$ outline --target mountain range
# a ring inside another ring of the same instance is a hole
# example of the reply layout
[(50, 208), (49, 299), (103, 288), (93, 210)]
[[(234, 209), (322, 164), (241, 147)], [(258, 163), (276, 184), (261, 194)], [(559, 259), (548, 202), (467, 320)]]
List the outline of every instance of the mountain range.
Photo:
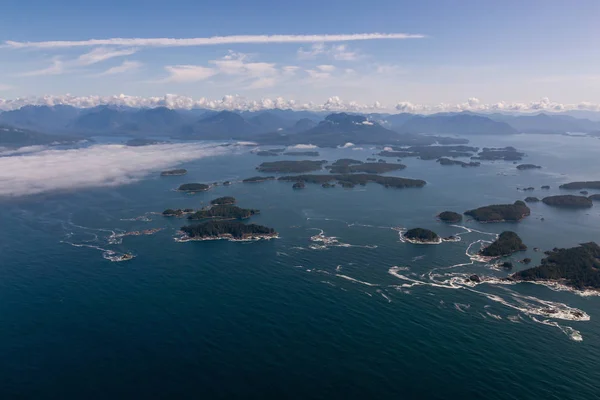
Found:
[(308, 111), (278, 110), (243, 112), (201, 110), (175, 110), (164, 107), (141, 109), (100, 106), (88, 109), (80, 109), (68, 106), (25, 106), (19, 109), (0, 113), (0, 124), (14, 133), (21, 129), (28, 133), (27, 143), (37, 142), (32, 137), (40, 137), (39, 142), (53, 142), (51, 138), (47, 140), (38, 135), (49, 134), (79, 137), (86, 137), (102, 135), (123, 135), (141, 138), (157, 136), (199, 140), (254, 140), (262, 143), (283, 144), (311, 143), (319, 145), (341, 145), (345, 143), (398, 144), (414, 145), (435, 142), (435, 138), (426, 135), (506, 135), (524, 132), (529, 133), (552, 133), (561, 134), (571, 132), (597, 134), (600, 130), (600, 121), (563, 114), (510, 115), (506, 114), (478, 114), (470, 112), (418, 115), (406, 113), (396, 114), (371, 114), (363, 115), (343, 113), (326, 114)]

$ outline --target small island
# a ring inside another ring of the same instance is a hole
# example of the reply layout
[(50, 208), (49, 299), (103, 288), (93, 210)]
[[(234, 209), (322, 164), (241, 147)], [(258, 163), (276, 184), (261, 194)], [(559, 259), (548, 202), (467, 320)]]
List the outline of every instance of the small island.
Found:
[(516, 233), (511, 231), (506, 231), (501, 233), (495, 241), (488, 246), (482, 249), (479, 253), (481, 256), (488, 257), (498, 257), (507, 256), (519, 251), (523, 251), (527, 249), (527, 247)]
[(160, 175), (163, 176), (179, 176), (186, 175), (188, 171), (185, 169), (172, 169), (174, 170), (170, 170), (162, 171)]
[(600, 246), (593, 242), (588, 242), (575, 247), (566, 249), (560, 249), (556, 248), (551, 251), (546, 252), (547, 257), (541, 260), (541, 265), (536, 267), (517, 272), (511, 276), (511, 279), (517, 281), (530, 281), (553, 282), (566, 285), (579, 290), (591, 289), (600, 290)]
[(549, 190), (550, 188), (550, 186), (548, 185), (544, 185), (540, 187), (542, 188), (541, 189), (545, 190)]
[(305, 183), (303, 181), (299, 181), (299, 182), (294, 183), (292, 187), (294, 189), (304, 189), (305, 187)]
[(223, 184), (225, 186), (230, 186), (231, 184), (231, 182), (229, 181), (224, 181)]
[(596, 190), (600, 189), (600, 181), (583, 181), (579, 182), (573, 182), (565, 184), (558, 186), (562, 189), (575, 190), (580, 190), (589, 189)]
[(442, 239), (434, 232), (430, 230), (422, 228), (415, 228), (408, 230), (402, 234), (403, 239), (411, 243), (418, 244), (438, 244), (442, 242)]
[(188, 216), (188, 219), (192, 220), (211, 219), (246, 219), (260, 212), (259, 210), (251, 209), (244, 209), (231, 204), (226, 204), (222, 205), (214, 205), (202, 210), (196, 212)]
[(331, 183), (326, 182), (321, 185), (324, 188), (332, 188), (336, 186), (335, 184), (331, 184)]
[(234, 197), (228, 196), (223, 196), (225, 197), (221, 197), (214, 199), (210, 202), (212, 206), (213, 205), (232, 205), (236, 203), (236, 199)]
[(537, 165), (531, 164), (521, 164), (516, 166), (517, 170), (526, 170), (537, 169), (541, 169), (542, 167)]
[(186, 183), (188, 184), (183, 184), (179, 186), (178, 191), (187, 192), (193, 193), (198, 192), (206, 191), (210, 189), (210, 186), (205, 184), (197, 183)]
[(543, 198), (542, 201), (545, 204), (550, 206), (566, 208), (589, 208), (593, 206), (592, 200), (587, 197), (583, 196), (571, 195), (557, 195)]
[(483, 148), (481, 152), (476, 155), (478, 156), (471, 157), (472, 159), (492, 161), (500, 160), (509, 161), (520, 161), (526, 154), (519, 152), (513, 146), (508, 146), (503, 148)]
[(459, 160), (453, 160), (445, 157), (441, 157), (436, 161), (441, 164), (439, 165), (449, 166), (458, 165), (464, 168), (465, 167), (478, 167), (481, 165), (480, 162), (476, 162), (472, 161), (467, 163)]
[(254, 176), (256, 177), (247, 178), (242, 181), (244, 183), (256, 183), (263, 182), (271, 180), (273, 180), (276, 178), (273, 176)]
[(319, 161), (306, 160), (296, 161), (284, 160), (286, 161), (282, 161), (264, 162), (257, 167), (257, 170), (261, 172), (274, 173), (301, 173), (314, 171), (321, 170), (323, 166), (328, 162), (323, 160)]
[(277, 233), (271, 228), (255, 224), (247, 224), (237, 221), (209, 221), (200, 224), (185, 226), (181, 228), (183, 235), (176, 240), (180, 242), (193, 241), (216, 240), (223, 239), (233, 241), (245, 241), (265, 239), (272, 239), (278, 237)]
[(188, 208), (184, 209), (167, 209), (161, 213), (163, 216), (172, 217), (178, 217), (195, 212), (195, 210), (193, 209)]
[(517, 222), (530, 215), (530, 208), (522, 201), (517, 201), (513, 204), (490, 205), (467, 211), (463, 214), (473, 217), (477, 222)]
[(449, 211), (445, 211), (437, 215), (437, 218), (441, 221), (448, 223), (456, 223), (461, 222), (463, 218), (461, 214), (455, 212)]
[(527, 203), (532, 203), (539, 202), (540, 200), (539, 198), (530, 196), (531, 197), (526, 197), (524, 201)]
[(406, 166), (402, 164), (386, 163), (378, 163), (365, 163), (345, 165), (334, 165), (327, 167), (330, 171), (330, 173), (340, 174), (357, 173), (363, 173), (376, 174), (389, 172), (406, 168)]
[[(344, 159), (339, 159), (332, 163), (332, 166), (336, 167), (341, 166), (347, 166), (357, 164), (361, 164), (364, 162), (363, 161), (352, 159), (346, 158), (342, 158)], [(377, 161), (374, 159), (366, 159), (369, 161)]]

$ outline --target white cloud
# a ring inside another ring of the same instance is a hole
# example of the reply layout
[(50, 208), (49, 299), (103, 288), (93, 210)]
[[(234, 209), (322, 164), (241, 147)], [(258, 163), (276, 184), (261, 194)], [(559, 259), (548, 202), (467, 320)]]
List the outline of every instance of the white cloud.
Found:
[(399, 66), (390, 64), (378, 64), (375, 69), (376, 73), (386, 75), (393, 75), (402, 73), (406, 73), (406, 71)]
[(327, 46), (323, 43), (316, 43), (306, 50), (302, 47), (296, 52), (299, 59), (314, 59), (322, 55), (341, 61), (353, 61), (359, 59), (360, 57), (359, 53), (349, 50), (348, 46), (344, 44)]
[(316, 145), (308, 144), (298, 144), (296, 145), (288, 147), (291, 149), (314, 149), (318, 147)]
[(194, 98), (173, 94), (169, 94), (158, 97), (150, 97), (130, 96), (123, 94), (111, 96), (76, 96), (68, 95), (50, 95), (39, 97), (24, 97), (13, 99), (6, 99), (0, 98), (0, 110), (13, 110), (28, 105), (68, 105), (80, 108), (89, 108), (103, 105), (124, 106), (138, 108), (167, 107), (173, 109), (184, 109), (201, 108), (213, 110), (227, 110), (256, 111), (274, 109), (285, 109), (340, 112), (398, 112), (423, 113), (472, 111), (477, 112), (553, 112), (575, 110), (583, 110), (600, 112), (600, 104), (588, 102), (572, 103), (560, 103), (544, 98), (538, 101), (528, 102), (508, 102), (484, 103), (473, 97), (462, 103), (419, 104), (406, 101), (399, 102), (394, 106), (376, 101), (370, 104), (353, 101), (346, 101), (337, 96), (330, 97), (324, 103), (306, 102), (298, 102), (292, 99), (276, 98), (265, 98), (254, 100), (242, 96), (232, 95), (225, 96), (221, 99)]
[(296, 43), (344, 42), (349, 41), (418, 39), (426, 37), (421, 34), (391, 33), (359, 33), (357, 34), (336, 34), (314, 35), (241, 35), (188, 38), (121, 38), (95, 39), (76, 41), (49, 41), (29, 42), (5, 41), (5, 47), (14, 48), (60, 48), (88, 46), (120, 46), (143, 47), (167, 47), (200, 46), (238, 44)]
[(165, 68), (170, 74), (170, 76), (161, 82), (175, 82), (179, 83), (188, 82), (195, 82), (205, 80), (217, 74), (219, 72), (212, 68), (205, 67), (201, 66), (191, 65), (176, 65), (172, 66), (166, 66)]
[(75, 59), (63, 61), (60, 57), (54, 57), (52, 63), (49, 67), (20, 74), (20, 76), (33, 76), (58, 75), (71, 72), (75, 69), (92, 65), (117, 57), (121, 57), (133, 54), (137, 52), (137, 49), (124, 49), (120, 50), (112, 48), (103, 47), (99, 47), (81, 55)]
[(135, 147), (120, 145), (96, 145), (86, 148), (63, 150), (45, 150), (14, 156), (0, 157), (0, 196), (20, 196), (60, 190), (71, 190), (88, 187), (113, 186), (127, 184), (138, 181), (150, 173), (174, 166), (180, 163), (210, 156), (226, 154), (232, 151), (231, 147), (193, 143), (194, 144), (169, 144)]
[(318, 65), (316, 68), (321, 71), (324, 72), (331, 72), (335, 71), (336, 67), (332, 65)]
[(119, 74), (136, 70), (140, 68), (143, 64), (141, 62), (133, 61), (124, 61), (123, 63), (117, 66), (112, 67), (103, 72), (99, 74), (99, 76)]

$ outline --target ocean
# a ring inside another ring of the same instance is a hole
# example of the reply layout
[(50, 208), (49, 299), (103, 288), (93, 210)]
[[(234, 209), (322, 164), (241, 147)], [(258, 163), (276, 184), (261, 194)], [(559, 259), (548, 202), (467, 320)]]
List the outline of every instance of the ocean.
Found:
[[(408, 168), (388, 174), (427, 180), (425, 188), (389, 189), (373, 183), (349, 189), (308, 184), (304, 190), (293, 190), (291, 182), (240, 183), (241, 179), (260, 174), (255, 169), (260, 162), (303, 157), (257, 157), (248, 146), (232, 146), (230, 151), (176, 165), (189, 170), (187, 176), (159, 177), (159, 170), (124, 184), (1, 199), (0, 204), (0, 398), (258, 398), (597, 399), (600, 392), (600, 296), (584, 296), (535, 284), (464, 283), (469, 274), (501, 278), (526, 267), (517, 261), (528, 256), (536, 266), (546, 250), (600, 240), (600, 205), (584, 210), (563, 210), (533, 202), (531, 215), (519, 223), (482, 224), (470, 220), (454, 226), (438, 222), (434, 216), (445, 210), (461, 212), (481, 206), (563, 193), (557, 186), (572, 180), (600, 180), (600, 139), (554, 135), (516, 135), (471, 138), (471, 145), (494, 147), (511, 145), (528, 154), (522, 162), (542, 165), (540, 170), (517, 171), (512, 161), (483, 162), (480, 168), (451, 167), (411, 158), (401, 160)], [(187, 220), (158, 215), (166, 208), (200, 208), (219, 196), (235, 196), (240, 207), (261, 209), (250, 221), (275, 228), (281, 238), (252, 242), (211, 241), (179, 243), (173, 239)], [(514, 270), (509, 272), (468, 257), (505, 229), (517, 232), (529, 249), (513, 256)], [(442, 236), (459, 234), (461, 241), (432, 245), (402, 243), (398, 230), (415, 227), (430, 228)], [(378, 151), (370, 145), (338, 149), (318, 149), (321, 159), (355, 158), (363, 160)], [(188, 182), (222, 182), (228, 180), (234, 184), (191, 195), (172, 190)], [(118, 237), (120, 233), (156, 228), (163, 229), (152, 235)], [(135, 255), (133, 260), (112, 263), (108, 257), (128, 253)], [(551, 317), (542, 311), (550, 307), (560, 311)], [(575, 310), (585, 313), (581, 321), (572, 317)], [(533, 193), (516, 189), (535, 186)]]

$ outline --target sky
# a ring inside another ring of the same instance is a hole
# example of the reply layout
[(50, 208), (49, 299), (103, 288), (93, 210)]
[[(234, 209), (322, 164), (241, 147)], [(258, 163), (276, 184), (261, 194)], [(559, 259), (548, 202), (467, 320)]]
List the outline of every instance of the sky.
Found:
[(498, 107), (598, 109), (600, 102), (600, 53), (596, 42), (600, 34), (600, 2), (585, 0), (570, 2), (553, 0), (457, 1), (409, 1), (389, 0), (365, 2), (310, 0), (294, 2), (270, 1), (105, 1), (101, 2), (4, 0), (0, 26), (0, 105), (8, 108), (42, 99), (86, 105), (124, 98), (132, 105), (150, 105), (159, 100), (175, 107), (233, 104), (261, 104), (316, 108), (337, 104), (346, 107), (407, 111), (459, 109), (482, 109)]

